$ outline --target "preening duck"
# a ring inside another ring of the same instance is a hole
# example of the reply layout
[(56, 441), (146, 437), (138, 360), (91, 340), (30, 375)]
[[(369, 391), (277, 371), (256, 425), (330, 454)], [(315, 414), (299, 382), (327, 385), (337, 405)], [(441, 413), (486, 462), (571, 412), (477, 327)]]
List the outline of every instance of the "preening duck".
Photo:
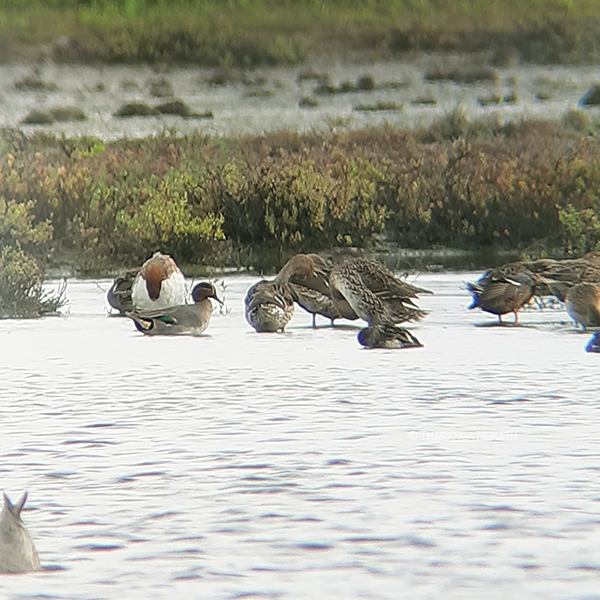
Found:
[(408, 283), (398, 278), (382, 264), (374, 260), (360, 257), (348, 260), (335, 266), (332, 270), (330, 276), (330, 283), (334, 293), (334, 300), (341, 296), (358, 316), (371, 325), (378, 323), (396, 324), (412, 320), (419, 320), (427, 314), (419, 308), (414, 301), (420, 294), (432, 292)]
[(328, 292), (328, 284), (321, 270), (316, 267), (314, 255), (297, 254), (286, 263), (272, 281), (262, 280), (254, 284), (248, 289), (245, 299), (245, 314), (247, 322), (258, 332), (267, 332), (284, 331), (294, 313), (294, 302), (301, 297), (307, 302), (308, 293), (303, 295), (301, 290), (300, 296), (292, 290), (292, 280), (296, 286), (307, 290), (312, 289), (324, 295)]
[(339, 300), (336, 302), (333, 297), (333, 293), (329, 283), (329, 278), (333, 264), (328, 263), (317, 254), (299, 255), (306, 256), (307, 268), (302, 272), (294, 272), (288, 281), (296, 303), (312, 315), (312, 325), (316, 328), (316, 316), (321, 315), (330, 319), (332, 326), (335, 319), (343, 318), (354, 320), (358, 317), (348, 304)]
[(162, 309), (185, 304), (187, 293), (184, 276), (174, 260), (168, 255), (157, 252), (142, 265), (133, 283), (132, 290), (132, 302), (135, 310), (149, 310)]

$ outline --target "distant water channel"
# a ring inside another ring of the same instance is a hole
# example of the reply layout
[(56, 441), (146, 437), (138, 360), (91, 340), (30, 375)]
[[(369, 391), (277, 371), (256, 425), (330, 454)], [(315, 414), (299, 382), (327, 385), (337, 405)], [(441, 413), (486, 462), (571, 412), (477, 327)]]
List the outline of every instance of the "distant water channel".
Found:
[(23, 516), (47, 570), (41, 573), (0, 577), (0, 596), (7, 599), (240, 598), (330, 599), (600, 598), (599, 357), (583, 351), (590, 335), (578, 333), (561, 308), (525, 310), (519, 327), (495, 326), (495, 316), (466, 310), (471, 300), (463, 284), (481, 273), (423, 273), (415, 282), (436, 292), (420, 302), (431, 314), (411, 329), (426, 346), (416, 350), (365, 350), (358, 347), (356, 323), (310, 328), (311, 317), (299, 309), (285, 334), (257, 334), (245, 323), (241, 300), (255, 277), (231, 275), (217, 283), (227, 305), (201, 338), (146, 338), (126, 319), (108, 317), (105, 296), (110, 281), (69, 280), (70, 311), (65, 317), (26, 321), (0, 321), (0, 448), (3, 489), (15, 498), (28, 489), (29, 501)]

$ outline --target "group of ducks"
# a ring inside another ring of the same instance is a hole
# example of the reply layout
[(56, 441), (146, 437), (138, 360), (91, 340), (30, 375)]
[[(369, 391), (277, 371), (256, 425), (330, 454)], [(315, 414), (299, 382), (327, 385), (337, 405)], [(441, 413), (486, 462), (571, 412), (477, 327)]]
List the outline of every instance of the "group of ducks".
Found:
[[(489, 270), (475, 283), (470, 283), (467, 287), (474, 297), (470, 309), (478, 307), (497, 316), (502, 322), (502, 315), (513, 312), (515, 316), (515, 323), (518, 322), (518, 310), (531, 301), (534, 296), (555, 296), (560, 301), (565, 303), (566, 311), (573, 320), (584, 329), (600, 327), (600, 254), (591, 252), (578, 259), (566, 259), (562, 260), (546, 259), (514, 262)], [(600, 335), (597, 331), (586, 349), (590, 352), (600, 352)]]
[[(359, 332), (358, 339), (363, 346), (393, 348), (418, 347), (423, 346), (416, 337), (398, 324), (421, 319), (426, 314), (415, 303), (419, 293), (432, 293), (405, 282), (377, 261), (363, 257), (346, 259), (335, 263), (315, 254), (297, 254), (288, 261), (273, 280), (261, 280), (250, 287), (245, 298), (245, 315), (248, 322), (258, 332), (283, 331), (293, 316), (295, 303), (313, 314), (313, 326), (316, 326), (316, 315), (326, 316), (333, 324), (335, 319), (365, 320), (368, 326)], [(146, 335), (174, 335), (178, 334), (199, 335), (208, 327), (213, 310), (210, 297), (222, 304), (213, 285), (207, 282), (198, 283), (192, 290), (193, 303), (187, 304), (185, 280), (182, 272), (170, 256), (157, 252), (140, 267), (140, 269), (126, 272), (115, 279), (107, 295), (108, 303), (120, 313), (132, 319), (137, 329)]]
[(261, 280), (250, 287), (245, 298), (245, 315), (248, 322), (258, 332), (284, 331), (294, 312), (294, 305), (297, 304), (313, 315), (313, 327), (316, 326), (316, 315), (322, 315), (332, 322), (340, 318), (355, 320), (360, 318), (367, 322), (367, 327), (359, 331), (358, 340), (361, 345), (370, 348), (395, 348), (422, 347), (421, 343), (412, 333), (397, 325), (404, 322), (420, 320), (427, 314), (414, 303), (419, 294), (431, 292), (408, 283), (397, 277), (381, 263), (365, 257), (347, 258), (338, 262), (327, 261), (317, 254), (297, 254), (288, 261), (273, 280)]
[(222, 304), (213, 285), (208, 282), (201, 282), (195, 285), (191, 293), (193, 303), (187, 304), (187, 289), (183, 273), (172, 258), (168, 255), (157, 252), (137, 270), (128, 271), (115, 279), (107, 295), (108, 303), (120, 313), (132, 319), (137, 329), (146, 335), (176, 335), (180, 334), (199, 335), (203, 333), (210, 323), (213, 307), (209, 299), (213, 298)]
[[(245, 299), (245, 315), (248, 322), (258, 332), (284, 331), (294, 313), (295, 303), (312, 314), (314, 328), (319, 314), (333, 322), (337, 319), (364, 320), (368, 325), (358, 332), (358, 343), (369, 348), (412, 348), (423, 346), (412, 333), (397, 325), (409, 321), (418, 321), (427, 314), (416, 305), (419, 294), (430, 293), (399, 278), (378, 261), (363, 257), (348, 258), (335, 262), (314, 254), (298, 254), (289, 260), (274, 279), (258, 281), (248, 289)], [(556, 260), (548, 259), (514, 262), (486, 271), (479, 281), (466, 285), (473, 296), (472, 308), (478, 308), (498, 316), (500, 323), (504, 314), (513, 313), (517, 324), (519, 310), (536, 296), (555, 296), (565, 304), (568, 314), (585, 329), (600, 327), (600, 257), (594, 253), (579, 259)], [(133, 320), (138, 330), (147, 335), (200, 334), (208, 327), (213, 310), (211, 298), (222, 304), (213, 284), (200, 281), (192, 290), (193, 304), (186, 303), (187, 291), (183, 274), (171, 257), (157, 252), (137, 270), (128, 272), (116, 278), (107, 295), (110, 306)], [(40, 569), (40, 562), (32, 540), (20, 517), (28, 494), (14, 505), (4, 493), (4, 507), (0, 515), (0, 572), (26, 572)], [(600, 352), (600, 332), (596, 332), (586, 349), (591, 352)]]
[[(358, 343), (367, 348), (409, 348), (423, 346), (413, 333), (398, 325), (422, 319), (426, 314), (416, 303), (420, 294), (431, 294), (428, 290), (413, 285), (398, 277), (378, 261), (363, 256), (342, 258), (338, 260), (326, 259), (317, 254), (297, 254), (290, 259), (272, 280), (260, 280), (248, 289), (244, 302), (246, 320), (258, 332), (284, 331), (293, 316), (296, 304), (312, 314), (315, 328), (317, 315), (325, 316), (333, 324), (336, 319), (365, 320), (368, 326), (358, 332)], [(536, 296), (554, 296), (565, 303), (568, 314), (585, 329), (600, 327), (600, 256), (594, 252), (581, 258), (560, 260), (548, 259), (513, 262), (487, 271), (477, 282), (466, 284), (474, 299), (469, 308), (478, 308), (498, 316), (500, 323), (503, 315), (513, 312), (518, 323), (518, 311)], [(191, 292), (193, 303), (187, 303), (187, 290), (184, 276), (171, 256), (157, 252), (138, 269), (127, 272), (116, 278), (108, 293), (108, 303), (120, 313), (132, 319), (137, 329), (147, 335), (201, 335), (209, 325), (213, 309), (211, 298), (222, 304), (213, 284), (206, 282), (197, 283)], [(591, 351), (600, 351), (600, 337), (596, 336), (587, 348)]]

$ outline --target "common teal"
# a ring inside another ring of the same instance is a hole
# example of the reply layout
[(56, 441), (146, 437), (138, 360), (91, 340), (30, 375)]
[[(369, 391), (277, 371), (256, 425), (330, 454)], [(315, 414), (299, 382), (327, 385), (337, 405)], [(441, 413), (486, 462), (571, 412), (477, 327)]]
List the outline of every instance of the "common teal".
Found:
[(332, 288), (334, 300), (341, 296), (358, 316), (371, 325), (379, 323), (396, 324), (412, 320), (419, 320), (427, 314), (417, 307), (413, 300), (423, 293), (431, 293), (430, 291), (412, 285), (396, 277), (392, 272), (379, 262), (366, 258), (354, 258), (337, 265), (332, 270), (330, 276), (330, 284)]
[(529, 272), (524, 271), (511, 275), (504, 275), (500, 270), (492, 270), (487, 272), (475, 283), (468, 283), (467, 286), (473, 297), (473, 303), (467, 308), (472, 309), (479, 307), (484, 311), (497, 315), (500, 323), (502, 323), (502, 315), (513, 312), (515, 316), (515, 324), (518, 323), (518, 310), (530, 301), (536, 291), (536, 276)]
[(0, 518), (0, 572), (7, 573), (21, 573), (41, 569), (40, 561), (31, 537), (21, 518), (21, 513), (27, 498), (27, 493), (24, 494), (18, 503), (13, 505), (8, 497), (4, 492), (4, 506)]
[(377, 348), (398, 349), (423, 347), (420, 341), (411, 333), (407, 329), (394, 325), (382, 323), (362, 329), (358, 334), (357, 338), (360, 344), (367, 348)]
[(110, 306), (118, 311), (120, 315), (124, 316), (126, 312), (130, 312), (134, 310), (132, 298), (132, 287), (139, 270), (135, 270), (127, 271), (121, 275), (117, 276), (114, 280), (112, 285), (107, 294), (107, 299)]
[(581, 283), (575, 285), (568, 290), (566, 297), (566, 310), (573, 320), (582, 325), (584, 329), (591, 327), (600, 327), (600, 284), (590, 283)]
[(187, 293), (184, 276), (174, 260), (168, 255), (157, 252), (142, 265), (133, 283), (132, 292), (132, 300), (134, 309), (139, 311), (164, 309), (170, 307), (185, 304)]
[(190, 335), (197, 336), (203, 333), (209, 325), (213, 310), (213, 306), (208, 298), (213, 298), (222, 304), (213, 285), (207, 282), (200, 282), (193, 288), (192, 293), (193, 304), (184, 304), (159, 310), (147, 311), (134, 311), (127, 314), (134, 322), (137, 329), (147, 335)]

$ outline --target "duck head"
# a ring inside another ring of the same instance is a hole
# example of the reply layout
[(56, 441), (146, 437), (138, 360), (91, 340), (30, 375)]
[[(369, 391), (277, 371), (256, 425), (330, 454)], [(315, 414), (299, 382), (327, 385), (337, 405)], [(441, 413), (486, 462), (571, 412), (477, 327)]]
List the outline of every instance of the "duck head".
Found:
[(218, 301), (222, 306), (223, 302), (217, 295), (215, 287), (211, 283), (205, 282), (200, 282), (193, 287), (192, 294), (192, 298), (195, 303), (197, 303), (207, 299), (208, 298), (213, 298)]

